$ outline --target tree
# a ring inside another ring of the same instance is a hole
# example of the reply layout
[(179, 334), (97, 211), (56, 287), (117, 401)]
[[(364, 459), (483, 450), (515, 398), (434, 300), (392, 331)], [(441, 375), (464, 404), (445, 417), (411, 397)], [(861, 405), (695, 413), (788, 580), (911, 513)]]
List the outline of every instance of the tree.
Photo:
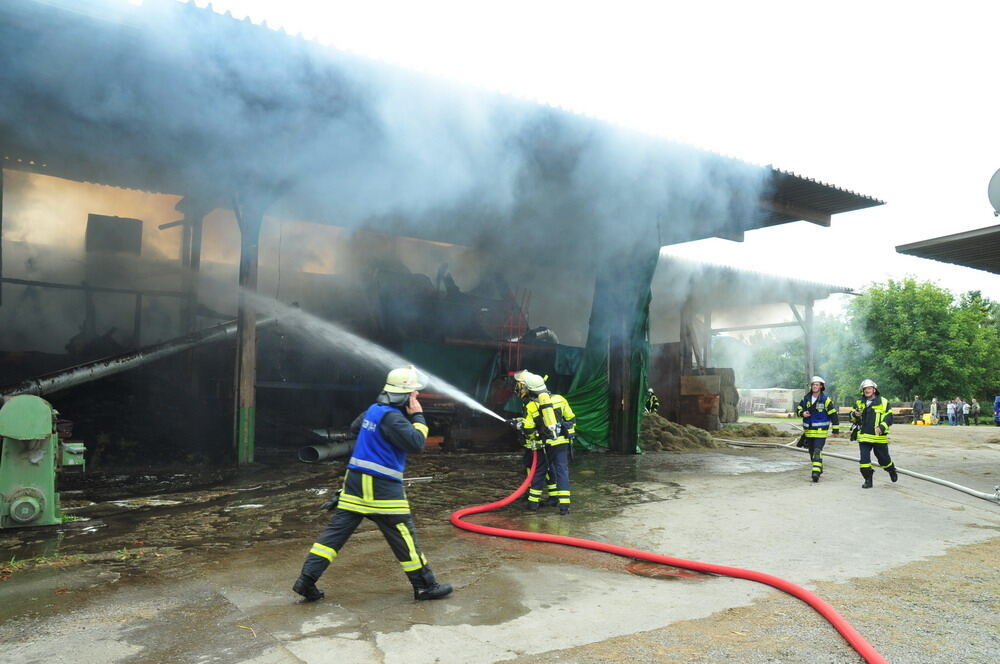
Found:
[(997, 324), (994, 304), (976, 292), (964, 294), (957, 302), (950, 292), (931, 283), (906, 279), (871, 288), (851, 303), (849, 326), (859, 334), (859, 345), (854, 348), (855, 357), (851, 359), (864, 374), (879, 383), (881, 393), (906, 400), (916, 393), (939, 398), (981, 396), (994, 387), (1000, 363), (1000, 328)]

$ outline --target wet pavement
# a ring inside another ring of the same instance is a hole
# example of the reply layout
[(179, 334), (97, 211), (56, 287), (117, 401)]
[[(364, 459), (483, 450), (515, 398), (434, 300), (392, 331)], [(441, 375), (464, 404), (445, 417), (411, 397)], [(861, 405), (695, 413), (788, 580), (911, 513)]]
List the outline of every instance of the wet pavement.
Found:
[[(74, 496), (71, 513), (81, 520), (56, 528), (0, 532), (0, 560), (48, 557), (12, 570), (0, 586), (0, 639), (14, 662), (42, 662), (489, 662), (576, 647), (750, 604), (771, 591), (758, 584), (696, 574), (579, 549), (481, 536), (454, 529), (446, 521), (453, 509), (503, 498), (520, 482), (520, 455), (426, 455), (414, 458), (407, 475), (434, 478), (408, 487), (422, 545), (440, 579), (456, 585), (455, 595), (439, 602), (414, 602), (406, 581), (377, 530), (363, 524), (321, 581), (328, 600), (302, 605), (288, 589), (308, 548), (327, 518), (317, 507), (339, 483), (340, 465), (310, 466), (284, 460), (256, 467), (208, 487), (136, 497), (127, 490), (92, 501), (89, 495)], [(847, 462), (829, 462), (821, 484), (809, 483), (806, 457), (779, 450), (742, 449), (621, 457), (580, 454), (573, 466), (574, 512), (562, 518), (550, 510), (527, 514), (519, 504), (469, 520), (492, 525), (596, 539), (677, 556), (773, 572), (799, 583), (840, 582), (877, 575), (909, 561), (946, 553), (950, 547), (992, 539), (1000, 534), (1000, 508), (956, 492), (912, 480), (890, 485), (881, 473), (873, 491), (860, 491), (857, 471)], [(949, 459), (947, 479), (984, 487), (983, 468), (996, 468), (997, 451), (986, 445), (962, 450), (963, 460)], [(894, 449), (902, 466), (932, 474), (937, 448)]]

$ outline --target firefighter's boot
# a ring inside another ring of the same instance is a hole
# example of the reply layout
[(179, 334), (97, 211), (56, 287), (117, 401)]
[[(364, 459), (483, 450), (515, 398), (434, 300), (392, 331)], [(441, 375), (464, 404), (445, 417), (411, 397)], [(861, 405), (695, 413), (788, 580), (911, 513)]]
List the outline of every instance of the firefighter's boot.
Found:
[(303, 597), (305, 602), (312, 602), (325, 598), (325, 593), (316, 587), (314, 580), (304, 575), (301, 575), (293, 584), (292, 590)]
[(569, 514), (570, 510), (570, 503), (559, 503), (559, 515), (565, 515)]
[(890, 465), (884, 469), (889, 473), (890, 479), (894, 483), (898, 481), (898, 474), (894, 463), (890, 463)]
[(818, 482), (820, 478), (821, 472), (817, 471), (812, 471), (811, 476), (811, 478), (813, 483), (817, 483)]
[(862, 486), (863, 489), (868, 489), (873, 487), (873, 470), (870, 468), (864, 468), (860, 470), (864, 478), (864, 482)]
[(436, 580), (430, 568), (425, 566), (421, 569), (413, 572), (408, 572), (407, 575), (413, 587), (415, 600), (430, 600), (443, 598), (452, 593), (453, 587), (448, 584), (439, 584)]

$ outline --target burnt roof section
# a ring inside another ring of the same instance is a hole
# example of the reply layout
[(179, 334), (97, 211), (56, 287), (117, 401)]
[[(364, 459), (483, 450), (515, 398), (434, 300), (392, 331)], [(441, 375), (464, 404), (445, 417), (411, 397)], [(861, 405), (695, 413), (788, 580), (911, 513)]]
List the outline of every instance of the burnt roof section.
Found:
[[(0, 6), (0, 87), (6, 94), (0, 109), (0, 150), (3, 167), (29, 170), (80, 181), (197, 197), (228, 208), (236, 191), (250, 191), (275, 202), (275, 215), (449, 242), (480, 245), (509, 237), (549, 232), (535, 242), (567, 245), (566, 220), (572, 219), (573, 251), (620, 242), (620, 237), (653, 232), (662, 245), (716, 236), (740, 241), (747, 230), (799, 220), (828, 225), (833, 214), (879, 205), (881, 201), (769, 167), (763, 168), (529, 102), (467, 88), (355, 56), (259, 25), (172, 0), (149, 0), (140, 7), (89, 0), (9, 0)], [(449, 149), (423, 156), (419, 139), (403, 161), (388, 149), (385, 97), (413, 101), (413, 116), (393, 120), (456, 135)], [(432, 226), (411, 218), (422, 203), (420, 188), (454, 183), (440, 157), (463, 164), (478, 185), (450, 198), (447, 206), (424, 206), (425, 215), (450, 221)], [(504, 157), (480, 163), (479, 144), (494, 136), (477, 133), (480, 119), (487, 128), (509, 130), (495, 149), (518, 150), (519, 173), (491, 172), (509, 166)], [(509, 183), (517, 203), (497, 213), (506, 200), (489, 189), (493, 181)], [(491, 107), (489, 117), (457, 117), (464, 104)], [(398, 198), (401, 204), (370, 205), (359, 211), (352, 198), (376, 202)], [(640, 156), (650, 159), (653, 169), (622, 169)], [(398, 183), (392, 177), (422, 171), (429, 174)], [(584, 162), (596, 152), (606, 161), (598, 168)], [(594, 185), (608, 193), (607, 200), (593, 201)], [(586, 215), (618, 220), (617, 227)], [(659, 190), (661, 199), (639, 200)], [(627, 228), (620, 220), (641, 219)]]
[(900, 253), (990, 272), (996, 274), (1000, 274), (1000, 225), (983, 228), (897, 246), (896, 251)]

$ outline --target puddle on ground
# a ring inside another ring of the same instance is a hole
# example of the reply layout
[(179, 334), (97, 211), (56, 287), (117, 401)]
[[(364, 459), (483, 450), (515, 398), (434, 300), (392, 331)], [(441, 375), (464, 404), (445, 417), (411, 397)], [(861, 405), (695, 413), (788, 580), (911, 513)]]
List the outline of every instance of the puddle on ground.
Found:
[[(190, 556), (174, 555), (177, 551), (199, 551), (199, 563), (207, 563), (254, 543), (277, 540), (310, 540), (321, 530), (329, 515), (319, 509), (326, 494), (339, 488), (343, 465), (312, 466), (289, 459), (275, 461), (236, 474), (217, 471), (220, 480), (210, 486), (192, 488), (190, 474), (95, 475), (87, 484), (76, 479), (78, 496), (66, 504), (76, 520), (59, 526), (0, 530), (0, 559), (7, 561), (84, 554), (121, 553), (123, 571), (146, 571), (154, 568), (190, 566)], [(504, 527), (585, 537), (589, 522), (610, 517), (631, 505), (683, 498), (684, 487), (672, 477), (682, 473), (734, 474), (783, 471), (801, 467), (801, 462), (763, 459), (746, 452), (725, 453), (710, 451), (622, 456), (578, 453), (573, 465), (573, 511), (563, 518), (551, 507), (534, 514), (525, 513), (522, 502), (475, 520)], [(428, 454), (413, 458), (408, 475), (433, 479), (406, 486), (419, 529), (446, 524), (449, 514), (458, 508), (499, 500), (515, 489), (524, 472), (519, 454)], [(170, 477), (179, 478), (178, 492), (167, 491)], [(128, 552), (142, 549), (143, 556), (128, 556)], [(152, 488), (148, 495), (135, 495)]]

